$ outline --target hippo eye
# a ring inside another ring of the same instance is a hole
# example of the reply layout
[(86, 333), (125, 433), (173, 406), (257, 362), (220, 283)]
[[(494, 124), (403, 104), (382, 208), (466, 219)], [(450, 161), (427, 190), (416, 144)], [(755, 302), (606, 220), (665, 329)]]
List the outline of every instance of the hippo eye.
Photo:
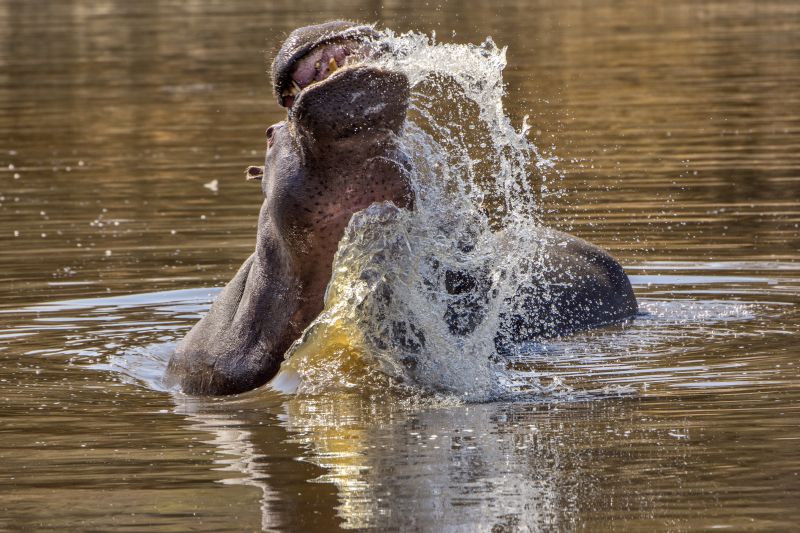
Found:
[(267, 148), (271, 148), (274, 142), (274, 138), (275, 126), (271, 126), (266, 130)]

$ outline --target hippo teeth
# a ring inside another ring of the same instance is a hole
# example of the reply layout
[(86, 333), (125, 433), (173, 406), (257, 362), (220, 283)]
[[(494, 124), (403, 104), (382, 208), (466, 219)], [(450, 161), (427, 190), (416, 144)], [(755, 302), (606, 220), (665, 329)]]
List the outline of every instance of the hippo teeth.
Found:
[(328, 63), (328, 73), (323, 79), (317, 80), (312, 80), (302, 88), (295, 80), (292, 80), (289, 89), (284, 90), (280, 95), (284, 97), (293, 97), (299, 94), (304, 89), (326, 80), (335, 72), (341, 68), (332, 57)]
[(292, 80), (291, 84), (289, 89), (284, 90), (281, 94), (284, 97), (291, 96), (295, 96), (301, 92), (302, 88), (298, 85), (296, 81)]
[(366, 50), (361, 42), (349, 41), (343, 41), (329, 42), (316, 47), (295, 62), (289, 78), (289, 83), (280, 93), (286, 107), (292, 107), (296, 98), (305, 89), (326, 80), (337, 71), (356, 63), (365, 56)]
[(328, 63), (329, 72), (328, 76), (332, 75), (335, 72), (339, 69), (339, 66), (336, 61), (335, 58), (331, 57)]

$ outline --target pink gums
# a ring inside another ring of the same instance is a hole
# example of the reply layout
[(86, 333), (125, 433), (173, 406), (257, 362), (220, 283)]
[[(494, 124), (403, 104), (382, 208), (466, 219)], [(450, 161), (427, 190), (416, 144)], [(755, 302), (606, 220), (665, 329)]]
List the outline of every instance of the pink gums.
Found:
[(335, 59), (337, 66), (343, 66), (346, 57), (353, 53), (351, 46), (347, 43), (333, 43), (325, 46), (318, 47), (302, 58), (297, 63), (292, 74), (292, 79), (300, 88), (304, 88), (313, 82), (325, 80), (330, 73), (330, 60)]

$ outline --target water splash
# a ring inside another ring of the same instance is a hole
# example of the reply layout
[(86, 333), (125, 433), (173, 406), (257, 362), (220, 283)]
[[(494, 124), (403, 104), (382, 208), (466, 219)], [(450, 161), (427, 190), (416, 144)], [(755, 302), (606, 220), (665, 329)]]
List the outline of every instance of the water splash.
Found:
[[(325, 310), (292, 348), (274, 385), (280, 389), (312, 393), (334, 386), (344, 387), (410, 385), (476, 402), (508, 394), (514, 382), (494, 345), (504, 315), (513, 313), (511, 299), (523, 283), (533, 283), (546, 258), (538, 252), (542, 236), (532, 230), (538, 226), (537, 197), (530, 175), (542, 176), (550, 172), (555, 161), (543, 158), (527, 137), (528, 125), (515, 128), (503, 109), (505, 51), (488, 38), (481, 45), (436, 43), (434, 38), (412, 32), (399, 35), (386, 30), (375, 45), (384, 51), (375, 61), (383, 67), (406, 74), (413, 89), (407, 121), (398, 142), (411, 167), (410, 180), (416, 198), (413, 212), (401, 210), (388, 203), (375, 205), (354, 215), (338, 250), (326, 296)], [(541, 390), (559, 388), (551, 384)]]

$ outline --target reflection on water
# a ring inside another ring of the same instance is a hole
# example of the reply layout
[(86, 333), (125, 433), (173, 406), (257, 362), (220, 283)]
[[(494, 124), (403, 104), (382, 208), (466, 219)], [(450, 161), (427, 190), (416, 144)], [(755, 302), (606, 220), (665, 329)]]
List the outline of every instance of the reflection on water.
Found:
[[(758, 276), (731, 276), (731, 264), (642, 263), (634, 280), (644, 313), (632, 324), (536, 345), (515, 360), (516, 369), (558, 380), (563, 385), (549, 395), (540, 393), (526, 402), (466, 404), (444, 398), (405, 397), (377, 390), (332, 390), (322, 394), (288, 397), (264, 389), (233, 398), (206, 400), (148, 392), (161, 390), (160, 378), (174, 344), (173, 340), (205, 310), (216, 291), (192, 290), (54, 302), (19, 309), (12, 314), (16, 325), (2, 331), (3, 346), (27, 353), (36, 372), (61, 349), (70, 354), (65, 370), (77, 369), (92, 393), (79, 414), (111, 430), (104, 408), (120, 411), (128, 440), (149, 439), (158, 427), (161, 454), (173, 457), (157, 473), (165, 476), (180, 466), (187, 481), (200, 472), (226, 487), (252, 490), (242, 501), (234, 494), (203, 500), (200, 514), (218, 518), (245, 510), (253, 527), (268, 530), (288, 528), (325, 531), (334, 523), (346, 528), (449, 530), (524, 529), (619, 529), (665, 520), (674, 528), (745, 527), (755, 518), (765, 527), (784, 527), (793, 510), (795, 440), (800, 439), (794, 385), (797, 379), (792, 340), (798, 318), (793, 301), (800, 292), (800, 269), (788, 265), (753, 264)], [(110, 454), (92, 467), (88, 484), (103, 491), (105, 470), (123, 459)], [(92, 449), (122, 446), (126, 455), (135, 451), (114, 433), (92, 436)], [(197, 512), (198, 502), (176, 501), (173, 519), (178, 523)], [(131, 427), (142, 414), (126, 414), (130, 406), (156, 404), (145, 416), (152, 428)], [(85, 445), (86, 428), (58, 435), (65, 447)], [(38, 396), (49, 411), (65, 400), (56, 388)], [(20, 368), (15, 370), (17, 404), (31, 392)], [(26, 465), (31, 450), (5, 450), (11, 464)], [(46, 448), (47, 436), (39, 453), (51, 463), (59, 457)], [(750, 296), (746, 301), (729, 295), (737, 287)], [(126, 344), (120, 332), (138, 333)], [(114, 390), (112, 400), (92, 399)], [(51, 351), (35, 347), (52, 343)]]
[[(313, 530), (359, 527), (395, 530), (682, 530), (729, 529), (791, 530), (797, 522), (799, 411), (797, 350), (800, 229), (800, 163), (796, 141), (800, 126), (800, 12), (795, 2), (514, 2), (468, 7), (464, 2), (315, 2), (313, 13), (293, 2), (95, 1), (6, 0), (0, 4), (0, 415), (0, 529)], [(560, 386), (528, 402), (471, 405), (386, 397), (374, 391), (336, 391), (292, 399), (267, 390), (220, 400), (194, 400), (163, 391), (158, 380), (174, 343), (208, 306), (209, 301), (252, 249), (259, 198), (240, 172), (262, 158), (264, 129), (281, 116), (269, 97), (264, 60), (293, 27), (333, 17), (365, 18), (396, 29), (436, 30), (439, 39), (479, 43), (488, 35), (509, 47), (506, 105), (515, 125), (530, 113), (533, 139), (547, 157), (556, 157), (563, 179), (540, 183), (546, 219), (612, 250), (631, 274), (645, 313), (630, 325), (528, 347), (513, 364)], [(218, 191), (202, 186), (217, 178)]]

